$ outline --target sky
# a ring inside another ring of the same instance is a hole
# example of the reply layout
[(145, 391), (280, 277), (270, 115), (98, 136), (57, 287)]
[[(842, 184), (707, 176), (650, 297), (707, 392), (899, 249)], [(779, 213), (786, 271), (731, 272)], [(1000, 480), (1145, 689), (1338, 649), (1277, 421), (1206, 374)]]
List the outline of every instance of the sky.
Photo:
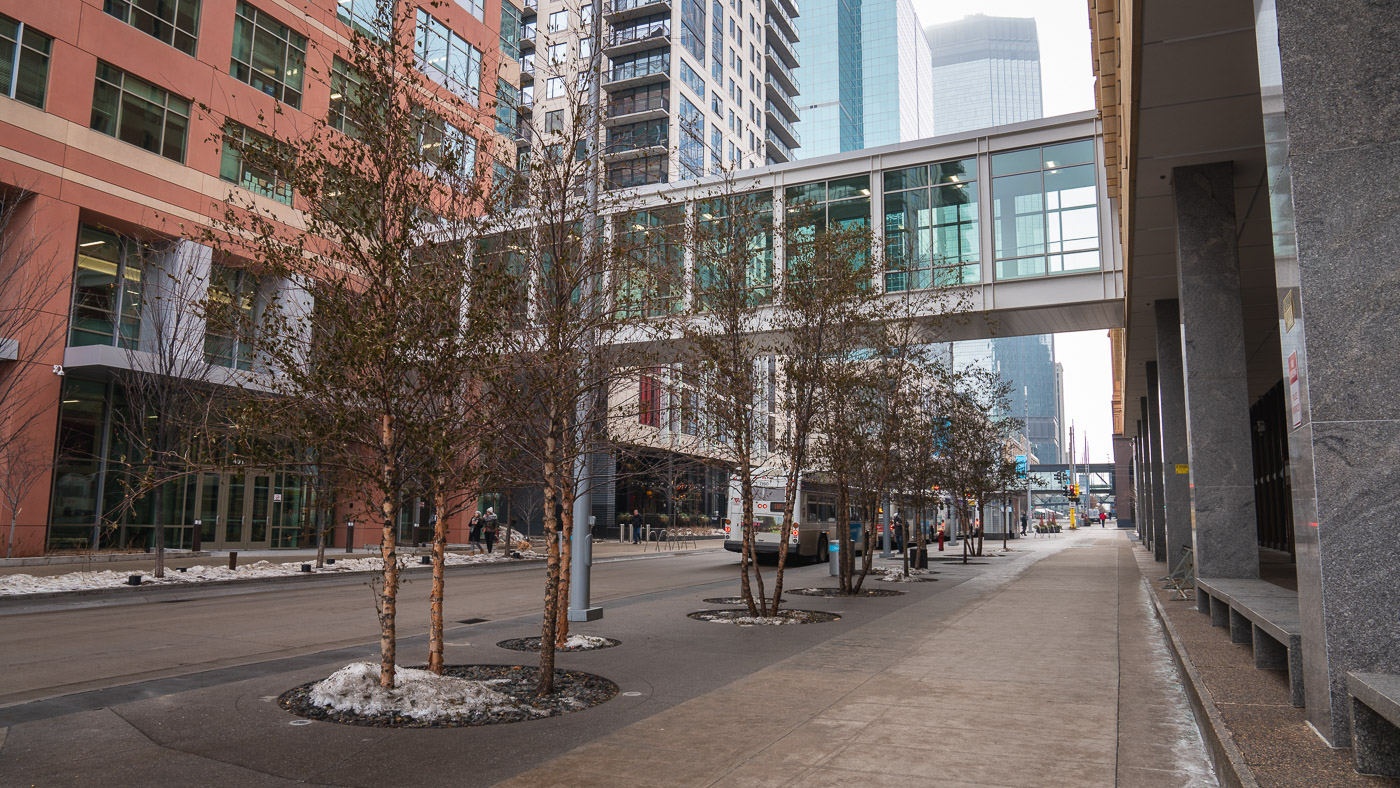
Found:
[[(1092, 62), (1087, 0), (913, 0), (913, 4), (923, 26), (945, 22), (980, 13), (991, 16), (1032, 17), (1036, 18), (1041, 55), (1043, 110), (1046, 117), (1094, 109)], [(1083, 459), (1084, 434), (1088, 434), (1090, 462), (1109, 462), (1112, 457), (1112, 388), (1110, 346), (1106, 330), (1055, 335), (1056, 358), (1064, 367), (1065, 418), (1076, 428), (1075, 449), (1077, 458)]]

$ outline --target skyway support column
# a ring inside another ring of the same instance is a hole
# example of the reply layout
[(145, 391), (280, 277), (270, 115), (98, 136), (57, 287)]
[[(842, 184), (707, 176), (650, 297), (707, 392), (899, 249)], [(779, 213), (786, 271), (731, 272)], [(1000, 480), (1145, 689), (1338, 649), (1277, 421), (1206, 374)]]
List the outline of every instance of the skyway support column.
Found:
[(1180, 319), (1177, 299), (1159, 299), (1153, 303), (1156, 322), (1156, 331), (1162, 446), (1165, 525), (1165, 551), (1169, 565), (1175, 566), (1180, 559), (1182, 547), (1192, 545), (1192, 491), (1187, 470), (1190, 460), (1187, 442), (1187, 419), (1183, 375)]
[(1201, 578), (1254, 578), (1259, 576), (1258, 546), (1244, 338), (1237, 245), (1233, 164), (1229, 162), (1174, 168), (1172, 178), (1177, 219), (1177, 252), (1189, 447), (1192, 513), (1197, 573)]
[(1167, 562), (1165, 531), (1165, 494), (1164, 489), (1162, 447), (1163, 443), (1158, 391), (1157, 361), (1146, 362), (1147, 400), (1150, 438), (1148, 466), (1152, 482), (1153, 546), (1154, 559), (1159, 562)]

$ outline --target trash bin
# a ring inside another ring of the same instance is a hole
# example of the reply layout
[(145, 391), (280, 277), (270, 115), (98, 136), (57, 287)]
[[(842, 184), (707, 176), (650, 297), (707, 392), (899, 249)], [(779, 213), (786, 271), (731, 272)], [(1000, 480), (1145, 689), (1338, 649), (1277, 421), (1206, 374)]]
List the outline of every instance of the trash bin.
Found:
[(908, 551), (909, 557), (909, 564), (911, 568), (924, 569), (928, 569), (928, 554), (927, 549), (920, 550), (916, 547), (910, 547)]

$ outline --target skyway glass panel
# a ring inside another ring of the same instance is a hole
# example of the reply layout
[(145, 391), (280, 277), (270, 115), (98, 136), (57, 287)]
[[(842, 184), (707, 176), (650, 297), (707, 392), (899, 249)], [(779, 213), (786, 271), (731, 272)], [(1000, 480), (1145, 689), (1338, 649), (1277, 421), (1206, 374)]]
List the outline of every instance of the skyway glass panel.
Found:
[(1084, 140), (994, 154), (991, 158), (996, 279), (1005, 280), (1100, 269), (1095, 166), (1092, 140)]
[(886, 261), (885, 288), (892, 292), (980, 282), (977, 159), (964, 159), (885, 172), (885, 247)]

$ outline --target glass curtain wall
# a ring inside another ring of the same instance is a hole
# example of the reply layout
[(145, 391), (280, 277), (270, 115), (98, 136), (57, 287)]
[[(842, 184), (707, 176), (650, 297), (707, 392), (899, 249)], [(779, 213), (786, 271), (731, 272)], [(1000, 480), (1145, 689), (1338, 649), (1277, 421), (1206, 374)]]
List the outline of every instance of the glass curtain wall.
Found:
[(1040, 148), (1030, 148), (991, 155), (994, 234), (997, 279), (1002, 280), (1095, 270), (1100, 268), (1093, 140), (1081, 140)]
[(773, 296), (774, 269), (772, 194), (766, 191), (720, 197), (697, 202), (696, 283), (701, 309), (705, 308), (705, 293), (714, 288), (721, 274), (710, 260), (727, 256), (740, 246), (746, 248), (749, 259), (745, 283), (758, 303), (768, 302)]
[(144, 244), (83, 224), (79, 233), (69, 346), (106, 345), (138, 350), (143, 296), (143, 256), (147, 248)]
[(885, 224), (886, 289), (893, 292), (980, 282), (977, 159), (970, 159), (883, 172)]
[(617, 278), (616, 304), (620, 314), (632, 317), (640, 316), (651, 317), (674, 313), (681, 309), (684, 286), (684, 241), (685, 207), (673, 206), (623, 215), (614, 220), (614, 242), (618, 259), (624, 262)]

